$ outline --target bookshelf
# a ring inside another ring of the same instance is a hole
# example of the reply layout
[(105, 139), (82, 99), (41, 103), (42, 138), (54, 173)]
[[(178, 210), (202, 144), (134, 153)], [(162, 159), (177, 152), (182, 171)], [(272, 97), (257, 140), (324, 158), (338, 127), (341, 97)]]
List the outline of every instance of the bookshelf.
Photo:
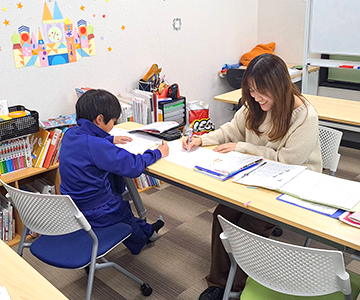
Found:
[[(55, 185), (56, 193), (59, 194), (60, 179), (59, 170), (58, 171), (59, 163), (53, 165), (48, 168), (35, 168), (33, 167), (19, 170), (9, 173), (5, 174), (0, 177), (4, 182), (18, 188), (20, 184), (25, 183), (32, 183), (37, 176), (40, 175), (44, 177)], [(23, 227), (23, 225), (18, 212), (14, 208), (15, 230), (16, 234), (15, 238), (7, 243), (8, 246), (12, 246), (19, 243)], [(1, 188), (1, 194), (5, 195), (6, 193), (5, 189), (0, 184)]]

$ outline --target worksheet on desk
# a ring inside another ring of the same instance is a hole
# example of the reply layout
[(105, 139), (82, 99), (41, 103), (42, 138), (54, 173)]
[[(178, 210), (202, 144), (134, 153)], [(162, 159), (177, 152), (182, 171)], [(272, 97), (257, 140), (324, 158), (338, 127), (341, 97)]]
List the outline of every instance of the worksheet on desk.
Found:
[(114, 127), (109, 133), (110, 135), (115, 136), (127, 136), (132, 138), (132, 141), (125, 144), (116, 144), (117, 147), (125, 149), (130, 152), (136, 154), (142, 153), (147, 150), (151, 148), (154, 148), (161, 144), (162, 140), (156, 137), (147, 134), (141, 133), (130, 133), (126, 130), (120, 128), (116, 128)]
[(183, 149), (181, 140), (176, 140), (168, 142), (169, 148), (169, 155), (163, 159), (168, 161), (190, 169), (193, 169), (196, 165), (205, 163), (213, 160), (217, 158), (217, 157), (222, 154), (202, 147), (195, 147), (190, 151)]

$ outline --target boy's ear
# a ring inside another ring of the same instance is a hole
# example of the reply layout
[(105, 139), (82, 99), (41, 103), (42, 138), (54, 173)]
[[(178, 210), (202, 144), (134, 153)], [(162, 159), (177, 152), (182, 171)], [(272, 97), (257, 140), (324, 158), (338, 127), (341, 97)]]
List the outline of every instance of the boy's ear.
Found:
[(104, 123), (104, 116), (101, 114), (99, 114), (94, 121), (94, 122), (96, 125), (100, 125), (100, 124)]

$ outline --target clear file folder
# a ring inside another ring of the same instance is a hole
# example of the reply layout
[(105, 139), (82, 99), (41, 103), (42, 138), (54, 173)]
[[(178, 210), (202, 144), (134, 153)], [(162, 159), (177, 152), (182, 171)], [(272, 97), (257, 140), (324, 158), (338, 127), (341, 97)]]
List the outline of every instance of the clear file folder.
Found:
[(350, 211), (359, 211), (360, 207), (360, 183), (335, 177), (320, 173), (308, 170), (303, 166), (289, 165), (271, 161), (267, 161), (267, 164), (251, 173), (248, 177), (240, 173), (232, 181), (242, 184), (258, 186), (274, 190), (308, 201), (326, 205)]

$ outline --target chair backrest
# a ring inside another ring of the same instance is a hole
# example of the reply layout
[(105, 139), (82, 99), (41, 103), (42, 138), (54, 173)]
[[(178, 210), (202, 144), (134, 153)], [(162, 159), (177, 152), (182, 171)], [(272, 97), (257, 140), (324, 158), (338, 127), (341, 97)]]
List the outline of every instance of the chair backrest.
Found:
[(262, 237), (247, 231), (235, 225), (218, 215), (219, 220), (223, 230), (221, 237), (227, 252), (231, 252), (237, 263), (244, 271), (250, 277), (262, 285), (272, 290), (286, 294), (300, 296), (318, 296), (340, 291), (347, 295), (351, 293), (349, 274), (345, 270), (343, 256), (340, 251), (316, 249), (292, 245)]
[(341, 131), (326, 127), (322, 126), (319, 126), (319, 135), (321, 151), (323, 166), (326, 169), (330, 169), (332, 175), (334, 175), (337, 169), (340, 158), (340, 154), (338, 152), (341, 140), (343, 134)]
[(91, 226), (72, 200), (70, 196), (62, 195), (37, 194), (17, 189), (7, 184), (0, 180), (8, 194), (7, 196), (18, 211), (22, 221), (26, 227), (40, 234), (51, 235), (58, 235), (70, 233), (81, 229), (90, 230)]

